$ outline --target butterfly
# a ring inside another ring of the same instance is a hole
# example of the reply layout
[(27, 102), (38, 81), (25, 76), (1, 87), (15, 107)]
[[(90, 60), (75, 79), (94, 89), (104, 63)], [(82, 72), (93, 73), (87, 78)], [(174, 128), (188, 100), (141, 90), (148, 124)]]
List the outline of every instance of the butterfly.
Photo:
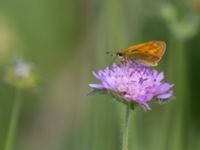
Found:
[(117, 52), (116, 55), (122, 59), (122, 61), (132, 61), (145, 66), (156, 66), (162, 57), (165, 52), (166, 48), (166, 43), (163, 41), (150, 41), (146, 42), (134, 45), (129, 47), (125, 49), (121, 52)]

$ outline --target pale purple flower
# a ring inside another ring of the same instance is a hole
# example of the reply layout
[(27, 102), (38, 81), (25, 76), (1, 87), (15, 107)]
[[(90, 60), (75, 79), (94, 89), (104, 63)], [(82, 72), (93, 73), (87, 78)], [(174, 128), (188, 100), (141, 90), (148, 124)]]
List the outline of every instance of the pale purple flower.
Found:
[(132, 101), (142, 106), (147, 110), (151, 110), (148, 104), (153, 98), (156, 98), (160, 100), (158, 101), (163, 101), (168, 99), (172, 97), (174, 92), (170, 89), (174, 86), (173, 85), (165, 82), (161, 82), (164, 78), (164, 74), (163, 72), (159, 73), (155, 70), (151, 70), (145, 66), (138, 65), (136, 64), (125, 63), (122, 63), (118, 64), (114, 64), (110, 67), (108, 67), (104, 70), (99, 70), (97, 73), (93, 72), (93, 74), (96, 78), (100, 80), (102, 82), (99, 84), (89, 84), (90, 87), (97, 90), (107, 90), (113, 92), (117, 94), (125, 100), (128, 101)]

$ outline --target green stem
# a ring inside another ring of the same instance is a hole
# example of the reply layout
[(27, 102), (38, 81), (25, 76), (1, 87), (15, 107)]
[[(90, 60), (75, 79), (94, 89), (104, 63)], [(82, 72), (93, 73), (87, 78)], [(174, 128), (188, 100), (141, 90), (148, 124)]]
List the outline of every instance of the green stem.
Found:
[(132, 104), (128, 103), (126, 109), (126, 115), (124, 127), (123, 136), (123, 141), (122, 150), (128, 150), (128, 132), (129, 124), (131, 116), (131, 105)]
[(16, 93), (15, 97), (12, 111), (11, 116), (11, 117), (8, 130), (7, 136), (5, 144), (4, 150), (12, 150), (13, 148), (13, 143), (16, 129), (19, 116), (21, 104), (21, 98), (22, 100), (21, 95), (21, 89), (16, 89)]

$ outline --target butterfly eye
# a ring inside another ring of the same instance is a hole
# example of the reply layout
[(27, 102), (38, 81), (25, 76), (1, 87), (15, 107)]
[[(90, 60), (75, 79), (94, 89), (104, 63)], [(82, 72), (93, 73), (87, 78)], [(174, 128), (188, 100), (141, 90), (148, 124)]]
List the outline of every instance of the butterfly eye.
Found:
[(122, 57), (123, 57), (123, 53), (118, 52), (117, 55), (117, 56)]

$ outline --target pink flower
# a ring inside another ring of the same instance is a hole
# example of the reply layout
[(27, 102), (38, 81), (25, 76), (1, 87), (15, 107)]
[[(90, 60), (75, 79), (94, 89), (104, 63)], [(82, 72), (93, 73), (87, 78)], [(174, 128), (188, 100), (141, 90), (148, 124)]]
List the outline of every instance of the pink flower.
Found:
[(147, 66), (143, 66), (136, 64), (125, 63), (121, 63), (119, 64), (114, 64), (110, 67), (108, 67), (104, 70), (99, 70), (97, 73), (93, 72), (93, 74), (97, 79), (101, 81), (101, 83), (99, 84), (89, 84), (90, 87), (97, 90), (107, 90), (116, 93), (126, 101), (132, 101), (142, 106), (147, 110), (151, 110), (148, 104), (153, 98), (157, 98), (161, 101), (167, 100), (173, 96), (173, 92), (171, 89), (173, 86), (173, 84), (165, 83), (160, 82), (164, 79), (164, 74), (163, 72), (159, 73), (155, 70), (151, 70), (146, 67)]

